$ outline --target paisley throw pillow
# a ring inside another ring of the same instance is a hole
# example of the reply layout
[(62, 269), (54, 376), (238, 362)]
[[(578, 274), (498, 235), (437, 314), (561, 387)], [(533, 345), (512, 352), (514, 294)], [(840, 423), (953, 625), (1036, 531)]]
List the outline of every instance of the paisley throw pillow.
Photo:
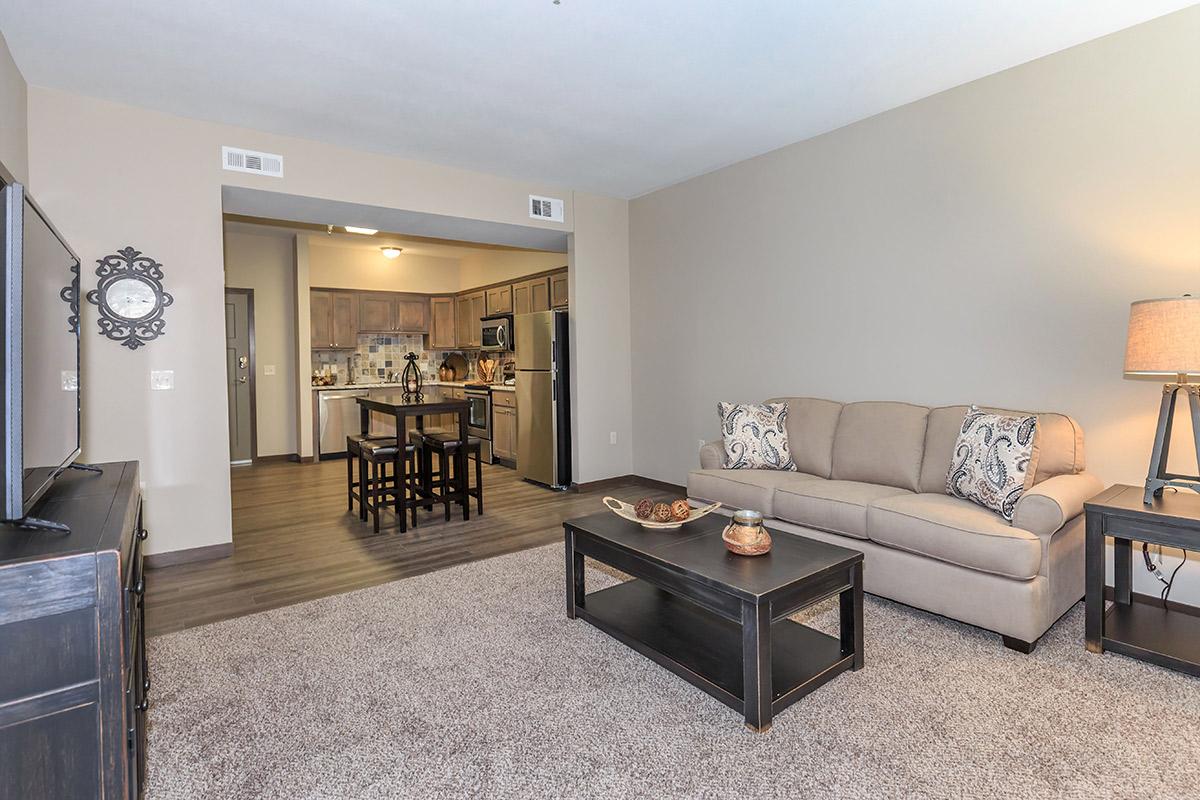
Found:
[(968, 500), (998, 513), (1008, 521), (1012, 521), (1017, 501), (1032, 484), (1036, 471), (1037, 451), (1035, 439), (1037, 428), (1037, 415), (1020, 416), (984, 413), (973, 405), (966, 414), (956, 442), (946, 485), (947, 494)]
[(725, 469), (761, 469), (795, 471), (796, 465), (790, 453), (786, 424), (788, 409), (787, 403), (776, 403), (757, 405), (743, 405), (728, 403), (719, 403), (718, 408), (725, 451)]

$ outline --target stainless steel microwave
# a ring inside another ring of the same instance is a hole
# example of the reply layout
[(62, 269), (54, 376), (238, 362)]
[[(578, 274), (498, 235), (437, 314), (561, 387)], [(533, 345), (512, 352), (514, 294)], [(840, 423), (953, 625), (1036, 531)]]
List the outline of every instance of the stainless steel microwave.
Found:
[(481, 318), (481, 349), (485, 351), (508, 351), (513, 349), (513, 315), (502, 314), (489, 316)]

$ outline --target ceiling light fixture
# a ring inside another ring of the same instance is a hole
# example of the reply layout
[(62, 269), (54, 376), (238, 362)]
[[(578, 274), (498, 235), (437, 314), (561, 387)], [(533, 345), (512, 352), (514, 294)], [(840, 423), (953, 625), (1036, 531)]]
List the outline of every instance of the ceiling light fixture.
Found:
[(374, 235), (378, 233), (378, 229), (374, 229), (354, 226), (344, 226), (344, 230), (349, 233), (364, 235)]
[(394, 246), (387, 246), (379, 248), (386, 259), (395, 259), (401, 255), (402, 249)]

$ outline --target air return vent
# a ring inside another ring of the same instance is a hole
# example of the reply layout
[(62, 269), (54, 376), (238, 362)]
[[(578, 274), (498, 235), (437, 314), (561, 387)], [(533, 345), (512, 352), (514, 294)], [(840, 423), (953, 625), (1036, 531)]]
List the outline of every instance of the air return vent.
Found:
[(222, 150), (222, 156), (223, 168), (227, 170), (277, 177), (283, 177), (283, 161), (280, 155), (224, 146)]
[(530, 218), (559, 222), (564, 222), (564, 202), (560, 199), (530, 195)]

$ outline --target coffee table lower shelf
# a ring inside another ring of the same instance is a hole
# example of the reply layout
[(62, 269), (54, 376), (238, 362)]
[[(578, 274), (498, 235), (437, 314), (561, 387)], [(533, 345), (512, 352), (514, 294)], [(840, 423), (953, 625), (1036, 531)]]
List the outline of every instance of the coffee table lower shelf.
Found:
[[(576, 615), (698, 687), (740, 713), (744, 713), (742, 626), (693, 603), (666, 592), (643, 580), (632, 580), (585, 595), (585, 605), (576, 609)], [(839, 639), (785, 618), (772, 622), (771, 639), (772, 708), (776, 714), (853, 665), (853, 654), (844, 654)]]

